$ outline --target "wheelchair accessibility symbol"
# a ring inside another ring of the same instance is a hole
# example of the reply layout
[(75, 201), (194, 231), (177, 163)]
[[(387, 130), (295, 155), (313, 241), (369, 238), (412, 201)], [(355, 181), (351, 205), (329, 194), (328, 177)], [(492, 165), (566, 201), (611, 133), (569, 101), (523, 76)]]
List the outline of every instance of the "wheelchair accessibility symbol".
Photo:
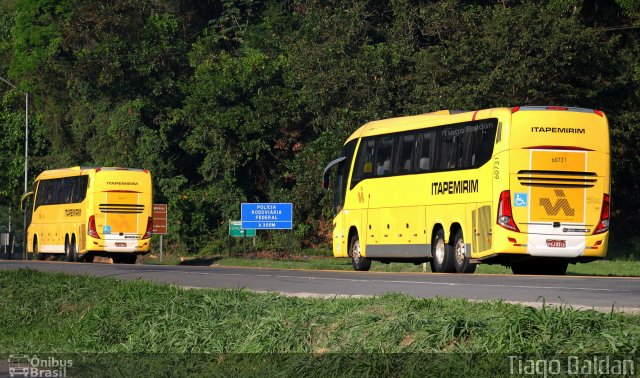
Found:
[(514, 196), (514, 205), (517, 207), (526, 207), (528, 203), (527, 198), (528, 194), (526, 193), (515, 193)]

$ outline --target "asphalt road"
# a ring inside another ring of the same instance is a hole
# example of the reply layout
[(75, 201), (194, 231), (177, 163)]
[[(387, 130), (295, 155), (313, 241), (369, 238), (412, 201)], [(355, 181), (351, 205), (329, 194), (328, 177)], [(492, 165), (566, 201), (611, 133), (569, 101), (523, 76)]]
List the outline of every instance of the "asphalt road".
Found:
[(99, 277), (108, 277), (126, 280), (142, 279), (194, 288), (244, 288), (256, 291), (270, 291), (293, 295), (331, 297), (336, 296), (373, 296), (391, 292), (402, 293), (417, 297), (430, 298), (438, 296), (453, 297), (462, 297), (473, 300), (500, 300), (537, 305), (549, 303), (570, 305), (575, 308), (593, 308), (600, 311), (611, 311), (612, 306), (617, 310), (640, 314), (640, 278), (587, 277), (579, 276), (536, 276), (508, 275), (403, 273), (297, 270), (221, 267), (133, 265), (22, 261), (0, 261), (0, 270), (26, 268), (49, 272), (62, 272), (72, 274), (87, 274)]

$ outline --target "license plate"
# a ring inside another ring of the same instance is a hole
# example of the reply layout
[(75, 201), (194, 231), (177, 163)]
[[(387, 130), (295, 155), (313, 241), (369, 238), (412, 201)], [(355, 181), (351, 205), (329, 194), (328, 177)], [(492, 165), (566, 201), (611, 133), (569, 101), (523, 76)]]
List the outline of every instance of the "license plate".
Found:
[(117, 242), (115, 243), (116, 247), (126, 247), (127, 245), (126, 243), (122, 242)]
[(546, 243), (547, 247), (554, 248), (566, 248), (566, 240), (547, 240)]

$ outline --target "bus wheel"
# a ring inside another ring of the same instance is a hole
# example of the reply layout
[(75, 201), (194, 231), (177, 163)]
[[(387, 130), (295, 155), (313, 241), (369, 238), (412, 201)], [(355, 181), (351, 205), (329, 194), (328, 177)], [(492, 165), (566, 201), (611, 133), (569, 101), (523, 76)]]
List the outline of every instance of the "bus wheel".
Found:
[(123, 254), (120, 259), (121, 263), (128, 264), (135, 264), (137, 260), (137, 254), (135, 253), (129, 253), (127, 254)]
[(544, 267), (541, 271), (542, 273), (540, 274), (555, 275), (565, 275), (568, 267), (568, 262), (560, 261), (547, 261), (549, 262), (545, 262)]
[(454, 242), (454, 264), (456, 272), (461, 273), (474, 273), (477, 264), (471, 263), (466, 252), (466, 245), (464, 242), (462, 230), (458, 230), (455, 237)]
[(515, 274), (534, 274), (534, 270), (532, 266), (534, 262), (529, 262), (529, 265), (526, 261), (525, 263), (514, 263), (511, 265), (511, 269), (514, 275)]
[(38, 244), (37, 239), (38, 238), (34, 237), (33, 246), (33, 251), (32, 260), (36, 260), (41, 261), (45, 259), (45, 255), (43, 253), (39, 253), (38, 250)]
[(71, 262), (77, 262), (78, 260), (77, 246), (75, 242), (75, 238), (72, 238), (72, 241), (70, 242), (67, 241), (65, 244), (65, 257), (66, 261)]
[(432, 272), (437, 273), (450, 273), (455, 272), (454, 257), (444, 241), (444, 231), (440, 228), (433, 237), (432, 246), (432, 255), (433, 257), (430, 263)]
[(368, 258), (361, 255), (361, 246), (357, 234), (353, 236), (350, 245), (350, 252), (352, 260), (352, 265), (355, 271), (369, 271), (371, 264), (372, 260)]

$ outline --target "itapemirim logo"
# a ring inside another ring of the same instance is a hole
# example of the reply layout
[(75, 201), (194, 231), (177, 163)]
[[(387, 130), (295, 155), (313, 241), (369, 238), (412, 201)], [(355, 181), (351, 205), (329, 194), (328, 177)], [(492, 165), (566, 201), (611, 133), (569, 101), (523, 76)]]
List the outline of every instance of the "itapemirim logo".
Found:
[(8, 356), (9, 374), (10, 377), (17, 377), (32, 378), (39, 377), (62, 378), (67, 377), (68, 372), (67, 369), (73, 367), (73, 360), (67, 360), (52, 357), (41, 358), (36, 355), (20, 354), (13, 354)]
[(566, 216), (574, 216), (576, 210), (572, 208), (567, 199), (563, 190), (554, 190), (555, 194), (557, 198), (555, 205), (551, 204), (551, 198), (540, 198), (539, 202), (541, 206), (543, 206), (547, 214), (551, 216), (555, 216), (562, 210)]

